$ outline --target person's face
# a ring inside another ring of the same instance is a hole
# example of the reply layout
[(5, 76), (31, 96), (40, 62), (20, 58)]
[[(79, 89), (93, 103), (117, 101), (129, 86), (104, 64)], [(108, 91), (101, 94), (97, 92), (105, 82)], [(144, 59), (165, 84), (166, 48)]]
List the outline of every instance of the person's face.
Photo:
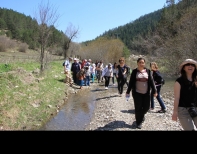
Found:
[(121, 65), (122, 64), (124, 63), (124, 59), (120, 59), (119, 61)]
[(143, 68), (145, 67), (145, 61), (142, 59), (137, 63), (138, 67)]
[(156, 69), (154, 64), (151, 64), (151, 70), (155, 70)]
[(184, 69), (186, 73), (193, 73), (195, 69), (195, 65), (193, 64), (187, 63), (189, 64), (185, 64), (184, 67)]

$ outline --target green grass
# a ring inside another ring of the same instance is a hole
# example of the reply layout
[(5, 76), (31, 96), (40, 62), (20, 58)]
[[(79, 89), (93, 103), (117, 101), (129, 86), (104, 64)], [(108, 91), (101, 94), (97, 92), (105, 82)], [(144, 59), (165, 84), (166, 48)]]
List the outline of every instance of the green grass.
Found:
[(4, 130), (35, 130), (40, 128), (52, 115), (56, 114), (57, 106), (61, 106), (64, 102), (63, 100), (66, 96), (65, 95), (66, 85), (62, 82), (65, 76), (62, 72), (63, 72), (62, 61), (56, 61), (50, 63), (42, 76), (37, 75), (32, 73), (35, 69), (39, 69), (39, 63), (34, 62), (22, 63), (18, 63), (8, 64), (8, 67), (5, 67), (4, 64), (0, 64), (1, 69), (0, 78), (1, 79), (0, 86), (0, 121), (0, 127), (3, 127)]

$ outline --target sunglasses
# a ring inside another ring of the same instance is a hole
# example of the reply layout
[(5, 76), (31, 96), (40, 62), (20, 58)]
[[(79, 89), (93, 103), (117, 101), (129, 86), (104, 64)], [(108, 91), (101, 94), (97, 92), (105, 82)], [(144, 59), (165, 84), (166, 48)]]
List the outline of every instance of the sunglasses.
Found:
[(195, 65), (190, 63), (186, 63), (188, 64), (185, 64), (185, 66), (191, 66), (195, 67)]

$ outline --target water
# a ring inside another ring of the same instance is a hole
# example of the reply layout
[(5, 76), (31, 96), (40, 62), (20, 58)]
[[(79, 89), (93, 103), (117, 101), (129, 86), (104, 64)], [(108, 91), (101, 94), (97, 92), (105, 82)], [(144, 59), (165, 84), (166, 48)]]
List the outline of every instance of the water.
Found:
[(50, 120), (41, 130), (83, 130), (90, 121), (95, 107), (95, 100), (96, 98), (93, 92), (89, 90), (85, 90), (85, 89), (80, 91), (76, 94), (71, 94), (66, 103), (56, 116), (51, 119)]

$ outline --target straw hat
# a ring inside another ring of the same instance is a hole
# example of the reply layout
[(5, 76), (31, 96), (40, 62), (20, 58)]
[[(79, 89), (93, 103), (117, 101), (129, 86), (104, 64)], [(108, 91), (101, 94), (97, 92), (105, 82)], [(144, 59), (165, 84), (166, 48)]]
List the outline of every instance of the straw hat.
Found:
[(186, 59), (186, 60), (182, 62), (179, 68), (180, 72), (181, 71), (184, 65), (188, 63), (194, 64), (196, 67), (197, 70), (197, 62), (195, 60), (191, 59)]

